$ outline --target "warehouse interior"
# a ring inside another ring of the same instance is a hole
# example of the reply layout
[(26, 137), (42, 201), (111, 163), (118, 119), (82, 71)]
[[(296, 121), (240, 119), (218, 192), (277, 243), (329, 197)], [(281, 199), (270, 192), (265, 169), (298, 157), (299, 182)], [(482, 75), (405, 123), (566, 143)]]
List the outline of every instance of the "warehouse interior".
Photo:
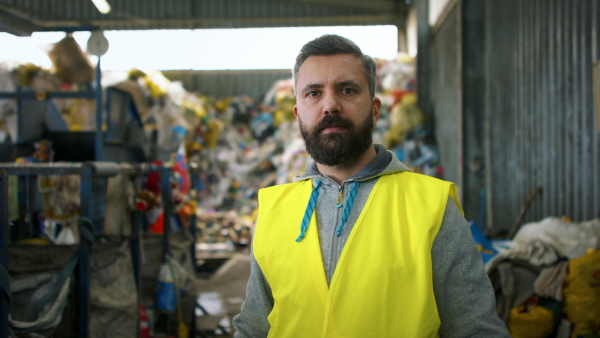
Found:
[[(600, 337), (600, 37), (600, 2), (595, 0), (516, 1), (512, 0), (180, 0), (172, 2), (156, 0), (65, 0), (57, 2), (38, 0), (0, 0), (0, 32), (24, 39), (38, 32), (62, 32), (65, 36), (48, 50), (50, 69), (17, 60), (4, 60), (5, 46), (0, 47), (0, 337), (230, 337), (235, 333), (231, 320), (238, 314), (246, 296), (253, 230), (258, 215), (258, 189), (291, 182), (310, 161), (292, 109), (296, 101), (290, 69), (227, 70), (132, 69), (118, 74), (102, 68), (103, 55), (111, 52), (109, 31), (319, 27), (391, 25), (397, 27), (397, 58), (377, 60), (377, 95), (382, 101), (381, 118), (373, 132), (373, 140), (390, 150), (413, 171), (452, 182), (495, 291), (497, 313), (514, 337)], [(71, 35), (77, 32), (92, 32), (86, 45), (78, 44)]]

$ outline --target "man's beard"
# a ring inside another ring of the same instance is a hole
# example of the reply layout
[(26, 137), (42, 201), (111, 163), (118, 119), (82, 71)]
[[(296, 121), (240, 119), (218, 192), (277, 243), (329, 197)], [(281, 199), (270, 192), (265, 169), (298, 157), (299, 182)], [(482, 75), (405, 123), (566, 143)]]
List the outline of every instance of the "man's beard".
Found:
[[(374, 126), (372, 109), (368, 117), (357, 127), (349, 120), (343, 118), (336, 114), (330, 114), (325, 116), (312, 130), (308, 130), (299, 118), (299, 124), (301, 133), (305, 141), (307, 153), (318, 163), (329, 166), (334, 166), (347, 163), (357, 158), (365, 152), (372, 144), (372, 131)], [(323, 134), (322, 131), (329, 127), (343, 127), (345, 131)]]

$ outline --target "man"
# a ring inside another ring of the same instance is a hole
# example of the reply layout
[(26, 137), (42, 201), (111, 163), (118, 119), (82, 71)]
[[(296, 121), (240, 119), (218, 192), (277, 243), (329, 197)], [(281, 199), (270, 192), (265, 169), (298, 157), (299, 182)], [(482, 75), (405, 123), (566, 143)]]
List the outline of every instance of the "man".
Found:
[(496, 314), (493, 290), (456, 198), (454, 184), (412, 173), (382, 146), (372, 144), (372, 130), (380, 116), (381, 100), (375, 96), (375, 63), (350, 40), (334, 35), (325, 35), (306, 44), (297, 57), (293, 73), (297, 101), (294, 110), (308, 152), (315, 161), (307, 165), (305, 174), (294, 178), (294, 183), (262, 189), (259, 193), (259, 215), (255, 229), (247, 296), (241, 312), (233, 321), (239, 337), (434, 337), (441, 334), (445, 337), (509, 337), (506, 327)]

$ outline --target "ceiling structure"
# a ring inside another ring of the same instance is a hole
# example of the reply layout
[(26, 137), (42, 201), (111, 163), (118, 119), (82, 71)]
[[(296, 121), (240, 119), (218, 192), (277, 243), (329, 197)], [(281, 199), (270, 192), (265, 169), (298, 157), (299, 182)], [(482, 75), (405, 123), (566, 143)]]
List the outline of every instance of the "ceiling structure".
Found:
[(0, 32), (6, 32), (20, 36), (29, 36), (33, 32), (50, 31), (135, 30), (158, 29), (186, 29), (272, 27), (351, 25), (389, 25), (404, 26), (411, 1), (405, 0), (211, 0), (107, 0), (111, 8), (109, 14), (101, 14), (90, 0), (0, 0)]

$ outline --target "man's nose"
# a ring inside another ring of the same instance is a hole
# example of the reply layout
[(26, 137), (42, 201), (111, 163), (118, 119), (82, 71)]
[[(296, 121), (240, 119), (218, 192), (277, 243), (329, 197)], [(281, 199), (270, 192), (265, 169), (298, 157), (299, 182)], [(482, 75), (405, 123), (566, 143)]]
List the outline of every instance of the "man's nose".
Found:
[(332, 114), (337, 114), (341, 112), (341, 105), (340, 105), (338, 100), (339, 98), (335, 95), (331, 93), (327, 94), (326, 93), (323, 102), (323, 112), (325, 115)]

